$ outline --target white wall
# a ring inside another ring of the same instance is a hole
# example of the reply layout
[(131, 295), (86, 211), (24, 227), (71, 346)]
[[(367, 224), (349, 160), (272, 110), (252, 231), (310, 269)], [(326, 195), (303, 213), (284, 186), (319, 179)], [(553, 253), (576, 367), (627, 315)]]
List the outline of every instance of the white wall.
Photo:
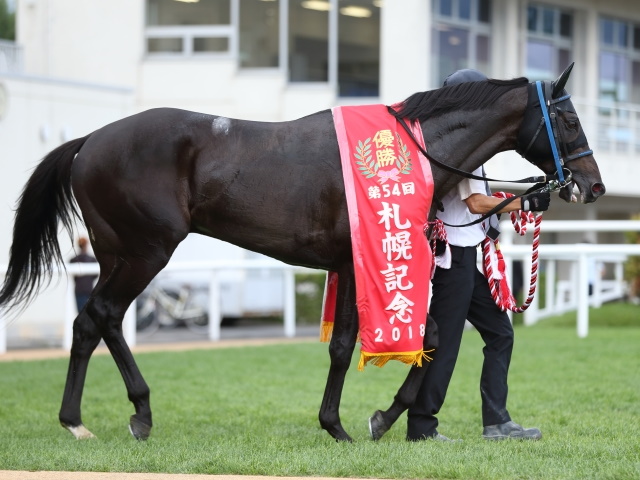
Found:
[(133, 88), (137, 83), (137, 68), (143, 53), (144, 1), (138, 0), (81, 1), (73, 0), (27, 0), (18, 2), (17, 19), (17, 41), (24, 47), (26, 72), (32, 74)]
[[(13, 214), (17, 200), (32, 170), (47, 153), (65, 141), (85, 135), (104, 125), (131, 113), (133, 102), (133, 93), (129, 90), (101, 87), (73, 82), (56, 81), (44, 78), (6, 75), (0, 74), (0, 82), (6, 89), (9, 101), (5, 112), (0, 121), (0, 226), (0, 263), (6, 264), (12, 240)], [(61, 335), (63, 310), (65, 295), (66, 281), (59, 282), (56, 276), (50, 288), (40, 295), (30, 308), (8, 327), (8, 337), (23, 336), (47, 339)], [(61, 250), (66, 259), (74, 255), (71, 242), (65, 233), (60, 238)]]

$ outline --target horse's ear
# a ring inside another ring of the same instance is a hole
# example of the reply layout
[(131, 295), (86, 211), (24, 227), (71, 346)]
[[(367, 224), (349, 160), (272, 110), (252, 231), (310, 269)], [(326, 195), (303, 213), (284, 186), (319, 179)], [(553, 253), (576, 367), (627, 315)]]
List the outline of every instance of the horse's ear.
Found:
[(564, 71), (558, 78), (558, 79), (552, 82), (552, 98), (557, 98), (564, 89), (571, 72), (574, 65), (573, 61)]

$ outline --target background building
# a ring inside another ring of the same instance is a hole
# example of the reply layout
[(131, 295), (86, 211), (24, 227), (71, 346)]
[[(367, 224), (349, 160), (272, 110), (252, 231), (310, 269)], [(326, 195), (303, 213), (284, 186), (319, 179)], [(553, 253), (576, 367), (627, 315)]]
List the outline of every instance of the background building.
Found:
[[(17, 42), (0, 42), (0, 248), (0, 263), (6, 263), (10, 246), (14, 204), (31, 170), (45, 154), (64, 141), (81, 136), (113, 120), (153, 107), (168, 106), (240, 118), (268, 121), (289, 120), (340, 104), (395, 103), (416, 92), (439, 87), (447, 75), (458, 68), (476, 68), (495, 78), (526, 76), (531, 80), (553, 80), (572, 60), (576, 63), (568, 87), (600, 167), (608, 194), (593, 205), (567, 205), (557, 199), (545, 219), (625, 219), (640, 211), (640, 75), (640, 3), (623, 0), (555, 0), (544, 2), (517, 0), (112, 0), (108, 2), (80, 2), (69, 0), (17, 0)], [(24, 315), (37, 325), (37, 333), (47, 336), (53, 310), (64, 302), (59, 288), (49, 288)], [(489, 176), (518, 179), (536, 171), (513, 151), (498, 156), (486, 165)], [(585, 235), (557, 234), (542, 241), (581, 241)], [(586, 235), (590, 241), (607, 241), (608, 233)], [(71, 239), (61, 238), (63, 250), (72, 255)], [(515, 191), (517, 187), (499, 184), (496, 188)]]

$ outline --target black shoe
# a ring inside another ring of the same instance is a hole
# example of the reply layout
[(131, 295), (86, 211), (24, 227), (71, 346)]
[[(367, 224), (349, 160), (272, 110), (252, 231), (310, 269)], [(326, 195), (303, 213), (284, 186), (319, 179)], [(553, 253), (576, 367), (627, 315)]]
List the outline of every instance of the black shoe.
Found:
[(539, 440), (542, 436), (541, 431), (536, 428), (531, 428), (525, 429), (520, 425), (512, 421), (511, 421), (497, 425), (485, 426), (482, 435), (484, 439), (491, 440), (515, 439), (530, 440)]
[(437, 431), (433, 434), (428, 436), (424, 435), (418, 438), (412, 438), (408, 436), (405, 438), (409, 441), (421, 441), (428, 440), (440, 442), (448, 442), (455, 443), (463, 441), (459, 439), (451, 439), (445, 436), (440, 434)]

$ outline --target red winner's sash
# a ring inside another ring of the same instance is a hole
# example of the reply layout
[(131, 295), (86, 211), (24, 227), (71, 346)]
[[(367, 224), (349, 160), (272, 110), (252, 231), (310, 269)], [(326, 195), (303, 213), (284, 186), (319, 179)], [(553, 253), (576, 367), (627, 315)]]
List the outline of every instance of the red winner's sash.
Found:
[[(423, 346), (430, 293), (431, 250), (423, 231), (428, 215), (433, 193), (433, 182), (429, 164), (394, 116), (390, 115), (385, 105), (368, 105), (353, 107), (337, 107), (332, 110), (339, 145), (349, 214), (356, 283), (356, 294), (361, 345), (360, 370), (370, 361), (375, 365), (382, 366), (392, 359), (420, 366), (424, 355)], [(332, 326), (335, 304), (336, 274), (329, 271), (323, 316), (323, 339), (328, 340), (327, 325)], [(424, 147), (424, 142), (420, 126), (416, 123), (410, 127), (416, 138)]]

